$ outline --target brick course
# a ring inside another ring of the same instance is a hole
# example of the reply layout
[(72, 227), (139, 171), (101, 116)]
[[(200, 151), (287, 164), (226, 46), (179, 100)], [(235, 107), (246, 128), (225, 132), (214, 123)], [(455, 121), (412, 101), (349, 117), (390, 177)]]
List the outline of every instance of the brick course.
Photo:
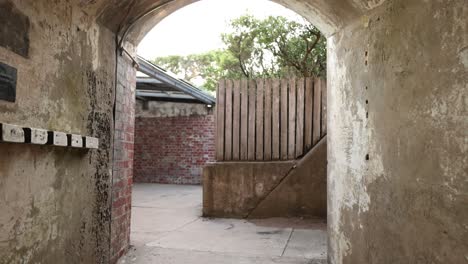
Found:
[(130, 61), (124, 57), (119, 57), (118, 63), (117, 80), (115, 121), (114, 144), (113, 154), (114, 158), (112, 184), (112, 197), (111, 250), (111, 263), (116, 263), (119, 258), (126, 253), (130, 244), (131, 196), (132, 198), (133, 170), (134, 144), (135, 95), (136, 72)]
[(167, 117), (137, 117), (135, 124), (135, 163), (134, 178), (135, 182), (150, 183), (179, 184), (201, 184), (202, 178), (202, 168), (207, 162), (211, 162), (215, 160), (215, 147), (214, 136), (215, 130), (214, 115), (208, 115), (185, 116)]

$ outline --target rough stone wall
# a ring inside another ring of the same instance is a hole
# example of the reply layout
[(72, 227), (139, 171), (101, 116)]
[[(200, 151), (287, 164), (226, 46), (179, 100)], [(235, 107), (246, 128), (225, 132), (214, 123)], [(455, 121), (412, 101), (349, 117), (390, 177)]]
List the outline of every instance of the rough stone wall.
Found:
[(402, 1), (392, 1), (357, 21), (329, 39), (329, 111), (329, 176), (329, 258), (331, 263), (467, 263), (468, 241), (467, 219), (468, 189), (468, 120), (468, 6), (465, 0), (447, 1)]
[[(36, 1), (32, 0), (12, 1), (2, 0), (0, 4), (0, 18), (10, 17), (9, 23), (0, 23), (0, 61), (18, 69), (17, 97), (15, 103), (0, 101), (0, 122), (93, 136), (100, 139), (100, 150), (83, 151), (43, 146), (19, 145), (0, 143), (0, 263), (61, 263), (65, 260), (70, 263), (109, 263), (110, 208), (111, 134), (113, 127), (112, 111), (115, 57), (112, 33), (105, 28), (96, 25), (93, 18), (89, 17), (69, 1)], [(23, 23), (18, 25), (15, 21)]]
[(185, 184), (202, 184), (202, 171), (204, 164), (215, 161), (215, 150), (214, 141), (215, 125), (213, 111), (207, 109), (205, 105), (173, 103), (150, 102), (148, 110), (143, 110), (139, 105), (135, 125), (135, 182), (146, 183)]

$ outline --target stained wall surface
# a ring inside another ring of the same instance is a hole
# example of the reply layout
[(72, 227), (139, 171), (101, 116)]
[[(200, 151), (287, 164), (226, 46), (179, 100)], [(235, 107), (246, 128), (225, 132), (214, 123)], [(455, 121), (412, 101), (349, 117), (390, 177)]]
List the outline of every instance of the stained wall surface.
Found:
[(251, 218), (291, 217), (300, 217), (326, 219), (327, 215), (327, 141), (325, 136), (320, 142), (301, 159), (296, 161), (294, 168), (280, 182), (251, 212), (249, 216)]
[(231, 218), (248, 218), (252, 219), (273, 218), (313, 218), (325, 220), (327, 213), (326, 181), (327, 177), (327, 145), (325, 137), (301, 159), (288, 161), (254, 162), (215, 162), (205, 166), (203, 172), (203, 214), (208, 217)]
[(275, 189), (294, 167), (295, 161), (275, 161), (273, 162), (218, 162), (210, 164), (204, 167), (203, 174), (203, 216), (208, 217), (231, 218), (248, 218), (254, 209)]
[(360, 19), (329, 39), (329, 105), (328, 189), (329, 257), (330, 263), (467, 263), (468, 241), (467, 219), (468, 189), (468, 62), (468, 6), (466, 1), (392, 1)]
[(145, 103), (139, 100), (136, 103), (135, 114), (137, 118), (149, 118), (172, 117), (182, 117), (199, 116), (203, 116), (214, 115), (214, 107), (208, 107), (204, 104), (194, 103), (170, 102), (156, 101), (148, 101)]
[(112, 114), (115, 60), (113, 35), (109, 30), (94, 23), (94, 19), (88, 16), (71, 3), (63, 1), (59, 4), (55, 1), (11, 1), (1, 0), (0, 5), (0, 36), (0, 61), (18, 69), (17, 94), (15, 103), (0, 101), (0, 122), (91, 136), (99, 138), (101, 147), (97, 150), (86, 151), (44, 146), (19, 145), (0, 143), (0, 263), (61, 263), (65, 260), (70, 263), (105, 263), (109, 262), (110, 212), (111, 153), (113, 122)]

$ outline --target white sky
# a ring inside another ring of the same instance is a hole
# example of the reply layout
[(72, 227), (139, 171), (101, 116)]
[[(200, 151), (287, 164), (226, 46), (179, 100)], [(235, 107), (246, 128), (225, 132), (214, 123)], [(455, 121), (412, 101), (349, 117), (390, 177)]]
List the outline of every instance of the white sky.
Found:
[(204, 52), (223, 47), (220, 35), (227, 29), (228, 21), (235, 18), (239, 17), (247, 12), (258, 18), (264, 18), (270, 15), (287, 17), (291, 20), (302, 21), (304, 19), (294, 12), (280, 5), (267, 0), (202, 0), (178, 10), (159, 23), (145, 38), (140, 44), (138, 50), (138, 54), (147, 59), (154, 59), (155, 57), (171, 55), (185, 55)]

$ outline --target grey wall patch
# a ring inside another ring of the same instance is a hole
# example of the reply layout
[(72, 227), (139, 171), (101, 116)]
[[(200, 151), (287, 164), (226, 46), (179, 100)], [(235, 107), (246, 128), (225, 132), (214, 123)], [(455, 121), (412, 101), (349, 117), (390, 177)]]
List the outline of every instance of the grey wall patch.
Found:
[(29, 37), (29, 33), (30, 23), (29, 18), (19, 11), (11, 2), (7, 1), (0, 1), (0, 45), (22, 56), (27, 58), (29, 55), (29, 46), (30, 42)]
[(468, 71), (468, 46), (466, 47), (464, 47), (459, 53), (459, 58), (462, 64), (464, 65), (465, 69), (467, 69)]

